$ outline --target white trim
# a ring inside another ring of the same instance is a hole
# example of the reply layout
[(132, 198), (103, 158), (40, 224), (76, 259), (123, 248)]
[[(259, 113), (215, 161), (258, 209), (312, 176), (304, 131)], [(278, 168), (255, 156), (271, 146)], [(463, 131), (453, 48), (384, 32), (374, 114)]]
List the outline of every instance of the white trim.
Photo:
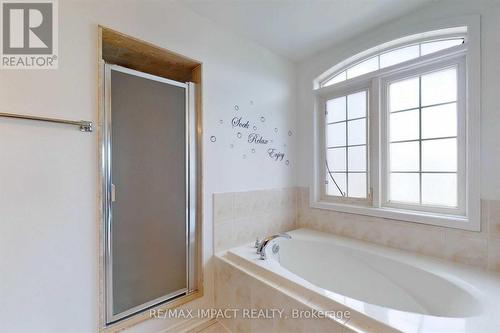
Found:
[(382, 208), (343, 204), (324, 201), (312, 201), (314, 196), (311, 196), (310, 206), (313, 208), (323, 209), (355, 214), (369, 216), (412, 222), (439, 226), (474, 231), (479, 231), (474, 224), (470, 222), (468, 218), (460, 216), (424, 212), (381, 207)]
[(371, 188), (370, 192), (372, 195), (372, 203), (373, 207), (378, 208), (380, 207), (380, 203), (381, 193), (380, 189), (381, 179), (381, 170), (379, 160), (380, 155), (381, 157), (380, 143), (381, 139), (380, 135), (381, 123), (381, 118), (379, 113), (380, 107), (380, 80), (372, 80), (370, 110), (370, 140), (371, 144), (370, 151), (370, 180)]
[(468, 17), (468, 48), (466, 58), (466, 89), (467, 93), (466, 98), (466, 129), (467, 163), (466, 167), (467, 171), (467, 215), (472, 224), (475, 226), (474, 231), (481, 231), (481, 214), (480, 191), (480, 122), (481, 104), (480, 100), (481, 96), (481, 63), (480, 28), (481, 24), (479, 15)]
[[(461, 229), (473, 231), (480, 231), (480, 165), (479, 161), (480, 149), (480, 15), (471, 15), (427, 24), (434, 29), (439, 29), (439, 25), (446, 28), (457, 26), (462, 29), (466, 26), (466, 43), (458, 46), (427, 55), (332, 85), (317, 89), (320, 82), (331, 76), (335, 71), (339, 72), (354, 61), (368, 58), (380, 52), (384, 49), (395, 48), (396, 44), (406, 39), (406, 43), (416, 42), (415, 36), (426, 38), (433, 37), (424, 33), (416, 34), (391, 41), (361, 52), (329, 69), (314, 80), (314, 96), (313, 127), (314, 135), (313, 160), (314, 164), (310, 189), (310, 207), (315, 208), (333, 210), (343, 212)], [(423, 66), (428, 66), (439, 61), (452, 58), (465, 57), (466, 61), (466, 80), (465, 84), (466, 96), (465, 128), (466, 134), (466, 206), (464, 215), (454, 215), (385, 207), (381, 207), (382, 199), (382, 183), (379, 157), (381, 156), (381, 135), (380, 130), (382, 125), (380, 91), (381, 93), (381, 78), (403, 70), (409, 70)], [(320, 194), (325, 180), (321, 178), (324, 155), (324, 148), (320, 141), (324, 134), (324, 119), (321, 115), (321, 99), (336, 91), (346, 90), (364, 83), (371, 81), (370, 94), (370, 181), (372, 188), (373, 206), (359, 205), (332, 202), (324, 200)], [(464, 31), (456, 30), (452, 33), (459, 33)]]

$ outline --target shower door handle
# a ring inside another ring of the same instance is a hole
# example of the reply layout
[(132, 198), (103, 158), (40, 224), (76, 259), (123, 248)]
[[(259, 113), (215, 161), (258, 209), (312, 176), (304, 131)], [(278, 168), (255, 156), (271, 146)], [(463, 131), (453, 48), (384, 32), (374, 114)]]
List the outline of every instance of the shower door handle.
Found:
[(116, 192), (115, 185), (113, 184), (111, 184), (111, 201), (114, 202), (116, 201)]

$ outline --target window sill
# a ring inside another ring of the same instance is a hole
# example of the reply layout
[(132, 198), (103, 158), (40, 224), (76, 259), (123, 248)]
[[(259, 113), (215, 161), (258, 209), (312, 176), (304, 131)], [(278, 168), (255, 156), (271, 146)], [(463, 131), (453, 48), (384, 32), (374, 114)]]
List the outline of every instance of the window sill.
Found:
[(363, 215), (410, 222), (425, 224), (430, 225), (460, 229), (471, 231), (480, 231), (480, 223), (472, 223), (468, 216), (450, 215), (398, 209), (384, 207), (380, 208), (355, 205), (350, 204), (336, 203), (325, 201), (314, 201), (309, 205), (314, 208)]

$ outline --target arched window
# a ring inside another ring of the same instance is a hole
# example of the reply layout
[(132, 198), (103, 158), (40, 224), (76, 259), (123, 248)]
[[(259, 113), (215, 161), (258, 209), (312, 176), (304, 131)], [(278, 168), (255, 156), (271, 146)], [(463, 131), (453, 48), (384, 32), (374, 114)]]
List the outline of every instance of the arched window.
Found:
[(335, 209), (348, 212), (352, 211), (387, 217), (392, 215), (373, 213), (373, 209), (395, 212), (398, 216), (412, 214), (410, 220), (422, 220), (423, 214), (432, 221), (438, 221), (446, 216), (454, 220), (467, 219), (471, 211), (469, 203), (474, 204), (470, 192), (471, 167), (468, 143), (473, 143), (474, 129), (468, 127), (469, 111), (476, 117), (478, 110), (467, 110), (467, 70), (468, 40), (467, 27), (456, 27), (409, 36), (380, 45), (355, 55), (339, 63), (315, 80), (316, 110), (318, 122), (315, 130), (317, 146), (315, 197), (318, 202), (331, 204)]
[(321, 82), (320, 86), (324, 87), (338, 83), (343, 81), (388, 67), (396, 65), (406, 61), (414, 59), (462, 44), (465, 42), (465, 36), (463, 37), (454, 37), (443, 39), (437, 39), (396, 48), (382, 52), (365, 60), (359, 62), (352, 65)]

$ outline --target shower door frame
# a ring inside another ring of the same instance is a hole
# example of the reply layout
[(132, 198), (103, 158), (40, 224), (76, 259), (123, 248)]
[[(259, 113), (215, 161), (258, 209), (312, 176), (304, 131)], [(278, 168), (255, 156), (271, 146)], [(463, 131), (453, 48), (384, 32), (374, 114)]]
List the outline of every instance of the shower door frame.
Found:
[[(101, 136), (100, 140), (101, 160), (101, 201), (104, 250), (103, 266), (104, 278), (104, 293), (103, 297), (105, 314), (104, 321), (106, 326), (114, 324), (121, 320), (133, 316), (153, 307), (161, 305), (173, 300), (185, 297), (193, 293), (198, 289), (197, 256), (197, 200), (198, 196), (197, 171), (197, 138), (195, 94), (195, 84), (191, 82), (184, 83), (149, 74), (117, 65), (106, 63), (101, 66), (104, 78), (103, 93), (104, 101), (101, 122)], [(115, 315), (113, 313), (113, 286), (112, 271), (113, 266), (112, 231), (113, 218), (112, 213), (112, 179), (111, 175), (112, 159), (112, 148), (111, 136), (112, 130), (111, 79), (111, 71), (116, 71), (178, 87), (185, 88), (185, 121), (186, 149), (185, 153), (186, 179), (186, 287), (174, 292), (146, 302)]]

